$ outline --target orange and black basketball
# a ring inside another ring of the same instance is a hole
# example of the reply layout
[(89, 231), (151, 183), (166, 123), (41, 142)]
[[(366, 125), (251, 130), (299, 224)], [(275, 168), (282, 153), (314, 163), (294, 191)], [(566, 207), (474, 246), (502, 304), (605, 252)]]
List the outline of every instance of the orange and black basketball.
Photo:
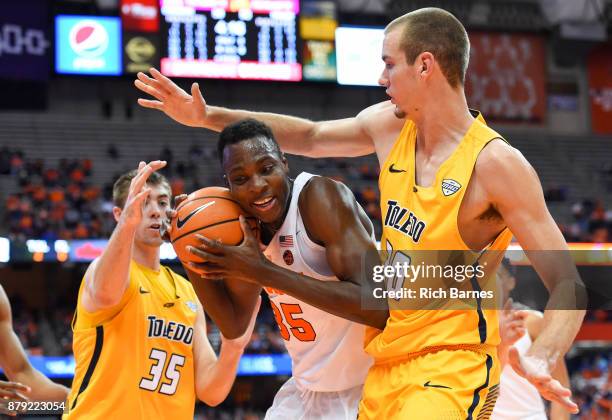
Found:
[[(187, 245), (196, 246), (201, 244), (194, 235), (198, 233), (208, 238), (218, 240), (224, 244), (231, 245), (238, 245), (244, 240), (238, 216), (244, 213), (238, 203), (232, 198), (228, 189), (221, 187), (208, 187), (196, 191), (188, 195), (187, 199), (177, 207), (177, 217), (173, 218), (170, 238), (175, 251), (179, 259), (183, 262), (200, 262), (199, 258), (187, 251)], [(255, 218), (247, 216), (247, 222), (258, 236), (258, 226)]]

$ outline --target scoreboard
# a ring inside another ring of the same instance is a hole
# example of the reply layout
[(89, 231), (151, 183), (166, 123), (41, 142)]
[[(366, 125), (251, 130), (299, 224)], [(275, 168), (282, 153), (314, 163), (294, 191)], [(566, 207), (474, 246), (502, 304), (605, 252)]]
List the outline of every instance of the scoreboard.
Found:
[(302, 80), (302, 66), (298, 54), (300, 42), (297, 27), (297, 17), (299, 13), (299, 0), (161, 0), (161, 28), (163, 45), (162, 49), (161, 70), (163, 74), (173, 77), (214, 78), (264, 80), (297, 81)]

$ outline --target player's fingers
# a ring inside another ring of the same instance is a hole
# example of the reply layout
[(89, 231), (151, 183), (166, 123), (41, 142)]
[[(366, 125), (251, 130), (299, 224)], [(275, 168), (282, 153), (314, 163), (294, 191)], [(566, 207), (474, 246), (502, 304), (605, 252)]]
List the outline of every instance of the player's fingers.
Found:
[(130, 208), (134, 208), (134, 207), (138, 208), (144, 205), (144, 201), (147, 197), (150, 194), (151, 190), (150, 188), (146, 188), (141, 191), (133, 196), (130, 201), (128, 201), (124, 207), (126, 208), (124, 209)]
[(243, 241), (241, 245), (250, 246), (256, 245), (258, 242), (250, 226), (243, 215), (239, 215), (239, 221), (244, 237)]
[(156, 88), (150, 85), (146, 84), (139, 80), (135, 80), (134, 83), (137, 88), (147, 94), (162, 102), (166, 99), (167, 95), (165, 91)]
[(200, 234), (195, 234), (196, 238), (200, 243), (199, 248), (210, 253), (218, 255), (223, 255), (225, 250), (225, 246), (221, 242), (217, 240), (212, 240)]
[(513, 301), (512, 298), (508, 298), (505, 303), (502, 309), (503, 310), (505, 314), (509, 314), (509, 313), (511, 310), (513, 305)]
[(155, 79), (150, 77), (144, 73), (140, 71), (137, 75), (137, 77), (140, 81), (146, 85), (152, 86), (154, 88), (159, 91), (163, 94), (167, 96), (169, 93), (160, 82), (159, 82)]
[(162, 111), (163, 111), (163, 103), (159, 101), (139, 98), (137, 101), (138, 104), (143, 107), (152, 109), (156, 109)]
[(167, 209), (166, 212), (166, 218), (170, 221), (176, 217), (178, 212), (174, 209)]
[(578, 413), (579, 409), (578, 405), (573, 401), (571, 399), (571, 391), (560, 384), (557, 380), (553, 380), (548, 386), (543, 388), (540, 392), (542, 397), (550, 401), (556, 402), (562, 406), (568, 411), (574, 414)]
[(0, 381), (0, 389), (11, 389), (19, 391), (27, 392), (31, 392), (31, 388), (30, 387), (18, 382), (12, 382)]
[(206, 103), (204, 98), (199, 88), (199, 84), (197, 83), (193, 83), (191, 89), (191, 94), (194, 101), (197, 104), (202, 108), (205, 107)]
[(188, 195), (186, 194), (181, 194), (179, 195), (174, 197), (174, 205), (175, 209), (177, 207), (183, 202), (187, 199)]
[(520, 311), (514, 311), (513, 316), (514, 319), (518, 319), (524, 322), (526, 319), (528, 315), (528, 311), (522, 310), (518, 310)]
[(166, 89), (169, 91), (175, 90), (176, 89), (180, 89), (174, 82), (165, 76), (160, 73), (157, 69), (151, 67), (150, 72), (151, 74), (154, 78), (156, 80)]
[(136, 192), (141, 190), (152, 173), (166, 166), (167, 162), (165, 161), (157, 160), (148, 163), (147, 165), (140, 169), (138, 174), (134, 177), (132, 186), (132, 190)]
[(0, 402), (0, 414), (2, 414), (12, 416), (16, 416), (17, 412), (13, 410), (9, 410), (5, 405), (5, 404)]
[(138, 180), (141, 176), (143, 170), (146, 166), (146, 162), (142, 161), (140, 161), (138, 167), (136, 175), (133, 177), (130, 183), (130, 187), (129, 189), (131, 193), (134, 189), (135, 184), (139, 181)]
[(0, 389), (0, 398), (7, 399), (9, 399), (21, 401), (29, 401), (28, 397), (22, 394), (18, 391), (14, 389), (6, 388), (2, 388), (4, 389)]
[(208, 263), (219, 264), (222, 260), (216, 255), (199, 248), (191, 246), (188, 246), (187, 249), (188, 252), (200, 258), (205, 262)]
[(510, 364), (516, 373), (523, 377), (527, 377), (527, 374), (521, 363), (519, 354), (517, 349), (513, 346), (508, 349), (508, 360)]

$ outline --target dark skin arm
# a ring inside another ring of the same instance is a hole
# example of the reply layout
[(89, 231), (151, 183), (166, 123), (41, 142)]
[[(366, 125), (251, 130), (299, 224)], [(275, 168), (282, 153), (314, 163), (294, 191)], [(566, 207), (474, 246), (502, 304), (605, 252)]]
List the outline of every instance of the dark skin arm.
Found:
[[(8, 386), (0, 392), (0, 396), (7, 395), (18, 400), (24, 400), (19, 392), (25, 392), (31, 400), (42, 401), (65, 401), (69, 390), (65, 387), (52, 381), (43, 375), (37, 370), (32, 367), (22, 346), (12, 327), (12, 317), (10, 304), (4, 290), (0, 286), (0, 364), (9, 380), (16, 382), (12, 387)], [(2, 393), (7, 390), (15, 391), (15, 395)], [(27, 390), (25, 386), (30, 387)]]
[[(305, 227), (310, 238), (326, 248), (327, 262), (340, 282), (324, 282), (283, 268), (269, 262), (260, 251), (257, 240), (253, 235), (243, 219), (242, 225), (246, 240), (238, 247), (225, 246), (205, 238), (201, 237), (202, 247), (191, 251), (203, 259), (207, 262), (194, 268), (207, 279), (230, 278), (281, 290), (294, 297), (329, 313), (360, 323), (383, 329), (388, 317), (388, 310), (363, 310), (361, 297), (362, 287), (370, 287), (368, 280), (373, 266), (380, 263), (375, 245), (371, 238), (361, 217), (359, 207), (349, 189), (344, 185), (322, 177), (316, 177), (301, 192), (299, 204)], [(365, 271), (361, 263), (365, 255)], [(323, 224), (321, 215), (325, 215)]]
[(245, 332), (261, 291), (261, 287), (255, 284), (232, 280), (223, 280), (211, 281), (204, 279), (197, 273), (186, 267), (187, 273), (197, 295), (205, 310), (218, 327), (225, 338), (232, 339), (239, 337)]
[[(215, 323), (225, 338), (234, 339), (242, 336), (249, 325), (254, 308), (258, 302), (258, 298), (261, 292), (261, 286), (231, 279), (227, 280), (208, 281), (203, 279), (200, 274), (196, 273), (191, 265), (184, 265), (185, 270), (204, 309)], [(167, 220), (163, 225), (163, 235), (166, 240), (170, 240), (169, 232), (170, 228), (168, 221), (176, 216), (176, 210), (172, 209), (167, 211)], [(174, 198), (174, 208), (178, 207), (187, 197), (185, 193)]]

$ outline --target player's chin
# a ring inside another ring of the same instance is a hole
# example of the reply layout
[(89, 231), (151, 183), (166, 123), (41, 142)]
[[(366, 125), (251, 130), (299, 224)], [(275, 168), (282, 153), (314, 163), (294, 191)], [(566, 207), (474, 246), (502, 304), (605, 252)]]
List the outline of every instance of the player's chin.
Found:
[(164, 242), (164, 241), (161, 236), (159, 230), (148, 230), (140, 239), (143, 244), (150, 246), (161, 246)]
[(266, 207), (262, 208), (254, 205), (250, 207), (250, 213), (263, 223), (272, 223), (276, 221), (283, 216), (283, 208), (279, 204), (278, 200), (275, 198), (271, 206), (267, 208)]
[(401, 109), (396, 105), (394, 110), (394, 114), (398, 119), (402, 119), (406, 118), (406, 112)]

